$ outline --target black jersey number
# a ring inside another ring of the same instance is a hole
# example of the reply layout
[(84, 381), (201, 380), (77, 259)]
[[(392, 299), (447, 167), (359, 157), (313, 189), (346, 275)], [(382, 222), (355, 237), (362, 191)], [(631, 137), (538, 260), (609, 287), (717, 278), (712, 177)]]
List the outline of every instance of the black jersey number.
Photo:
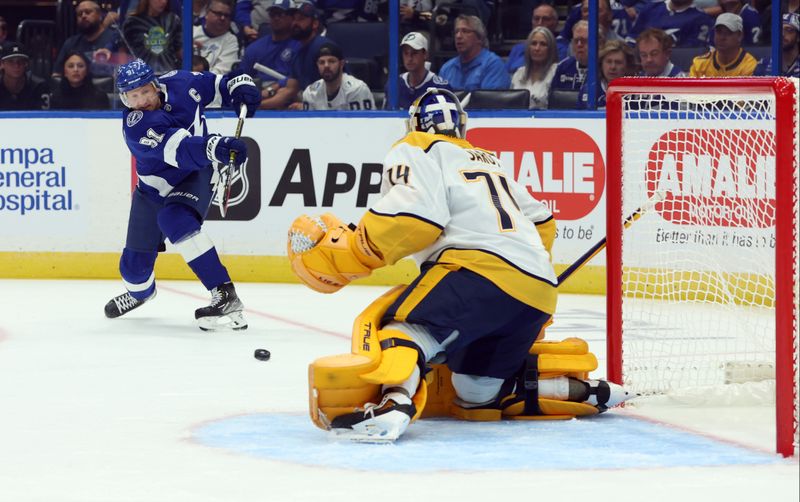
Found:
[(504, 175), (483, 171), (461, 171), (467, 182), (485, 182), (488, 189), (491, 201), (497, 213), (499, 226), (502, 232), (506, 232), (515, 230), (514, 220), (509, 213), (503, 206), (497, 186), (494, 179), (496, 177), (500, 186), (514, 206), (519, 212), (519, 207), (511, 193), (507, 180)]
[(361, 110), (362, 108), (365, 110), (372, 110), (372, 103), (369, 99), (365, 99), (361, 102), (357, 101), (353, 101), (349, 102), (349, 106), (351, 110)]

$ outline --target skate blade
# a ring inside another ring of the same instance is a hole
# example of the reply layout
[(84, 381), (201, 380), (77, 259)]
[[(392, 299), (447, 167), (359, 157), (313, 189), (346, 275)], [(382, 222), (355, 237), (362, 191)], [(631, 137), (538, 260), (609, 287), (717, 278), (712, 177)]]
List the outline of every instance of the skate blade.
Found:
[(344, 439), (355, 442), (368, 443), (391, 443), (397, 440), (406, 430), (410, 422), (410, 417), (402, 412), (397, 411), (393, 411), (386, 414), (366, 420), (355, 425), (351, 428), (332, 428), (330, 429), (334, 436), (339, 439)]
[(197, 319), (197, 323), (199, 328), (204, 331), (235, 331), (247, 329), (248, 325), (241, 311), (237, 311), (221, 316), (210, 316)]
[(375, 433), (368, 433), (351, 429), (331, 429), (332, 439), (365, 444), (393, 444), (399, 437), (399, 433), (393, 434), (386, 432), (385, 434)]

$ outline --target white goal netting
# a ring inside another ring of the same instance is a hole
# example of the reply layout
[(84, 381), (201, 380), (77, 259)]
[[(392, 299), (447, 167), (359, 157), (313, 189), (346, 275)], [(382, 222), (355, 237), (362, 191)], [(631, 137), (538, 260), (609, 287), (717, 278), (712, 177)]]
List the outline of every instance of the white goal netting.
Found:
[[(627, 388), (645, 395), (676, 394), (724, 403), (745, 404), (774, 401), (776, 341), (775, 281), (791, 281), (794, 288), (794, 386), (797, 381), (797, 203), (797, 164), (776, 166), (776, 134), (793, 134), (794, 159), (798, 158), (796, 118), (794, 131), (776, 131), (776, 101), (772, 93), (732, 95), (643, 91), (622, 96), (622, 215), (629, 215), (653, 198), (664, 198), (622, 233), (622, 378)], [(778, 169), (794, 169), (794, 198), (778, 202), (793, 206), (794, 244), (780, 253), (793, 253), (793, 272), (787, 277), (776, 277), (776, 174)]]

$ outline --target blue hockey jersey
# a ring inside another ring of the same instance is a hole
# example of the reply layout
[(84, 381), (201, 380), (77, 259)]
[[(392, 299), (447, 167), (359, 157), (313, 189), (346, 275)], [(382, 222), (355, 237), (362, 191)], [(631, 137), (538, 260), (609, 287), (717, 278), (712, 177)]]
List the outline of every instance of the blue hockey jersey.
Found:
[(167, 196), (171, 190), (194, 171), (209, 167), (211, 163), (205, 149), (207, 130), (204, 109), (208, 106), (218, 106), (229, 100), (222, 76), (207, 72), (197, 73), (176, 70), (159, 77), (158, 86), (162, 95), (162, 107), (154, 111), (126, 110), (123, 115), (123, 133), (126, 144), (135, 158), (138, 181), (137, 186), (147, 197), (158, 201)]
[(679, 10), (671, 10), (666, 2), (657, 2), (644, 5), (628, 35), (628, 41), (634, 42), (638, 35), (647, 28), (658, 28), (663, 30), (675, 40), (676, 46), (680, 47), (703, 46), (709, 45), (713, 24), (713, 19), (702, 11), (692, 6)]

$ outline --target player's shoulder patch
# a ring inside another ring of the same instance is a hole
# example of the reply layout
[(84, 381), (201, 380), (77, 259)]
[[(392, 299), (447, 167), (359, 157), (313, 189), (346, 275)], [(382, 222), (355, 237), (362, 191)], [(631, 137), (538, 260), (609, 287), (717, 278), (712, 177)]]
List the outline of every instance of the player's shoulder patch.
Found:
[(133, 110), (126, 116), (126, 123), (127, 127), (132, 127), (136, 125), (143, 117), (143, 112), (139, 110)]

